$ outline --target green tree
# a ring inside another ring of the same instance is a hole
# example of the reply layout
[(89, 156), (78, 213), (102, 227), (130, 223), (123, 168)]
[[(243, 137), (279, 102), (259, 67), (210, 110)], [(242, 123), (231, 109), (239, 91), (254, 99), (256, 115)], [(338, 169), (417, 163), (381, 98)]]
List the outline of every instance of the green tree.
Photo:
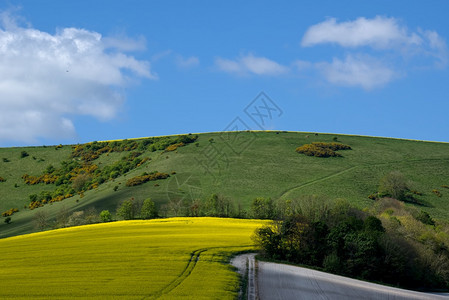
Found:
[(122, 204), (118, 207), (117, 211), (117, 215), (121, 217), (126, 220), (128, 220), (133, 219), (135, 215), (135, 211), (134, 206), (132, 200), (126, 200), (122, 202)]
[(100, 214), (100, 218), (102, 222), (108, 222), (112, 221), (112, 216), (110, 212), (108, 211), (110, 210), (102, 210)]
[(144, 200), (141, 210), (141, 217), (144, 219), (150, 219), (158, 217), (158, 212), (156, 208), (155, 203), (149, 198)]

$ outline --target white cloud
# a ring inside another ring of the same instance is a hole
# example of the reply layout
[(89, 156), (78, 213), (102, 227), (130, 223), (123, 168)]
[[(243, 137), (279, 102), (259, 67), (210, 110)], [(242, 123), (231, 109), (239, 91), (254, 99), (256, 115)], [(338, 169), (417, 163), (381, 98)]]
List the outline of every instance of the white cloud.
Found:
[(311, 26), (305, 34), (300, 45), (307, 47), (325, 43), (334, 43), (344, 47), (352, 47), (369, 46), (381, 49), (391, 48), (403, 45), (419, 45), (423, 42), (421, 37), (415, 33), (409, 33), (406, 27), (400, 25), (397, 19), (393, 18), (389, 18), (378, 16), (372, 19), (368, 19), (361, 17), (353, 21), (337, 23), (336, 18), (331, 18), (321, 23)]
[(232, 60), (220, 58), (217, 58), (215, 61), (216, 66), (222, 71), (242, 75), (248, 74), (263, 75), (272, 75), (270, 76), (280, 75), (288, 72), (288, 68), (276, 62), (271, 60), (264, 57), (257, 57), (250, 54), (245, 56), (242, 56), (236, 60)]
[(156, 75), (150, 71), (150, 66), (148, 62), (138, 60), (122, 51), (142, 49), (142, 39), (133, 42), (129, 39), (105, 38), (96, 32), (74, 28), (63, 28), (52, 34), (28, 27), (20, 27), (8, 13), (1, 13), (0, 19), (0, 140), (27, 142), (36, 142), (38, 138), (66, 138), (75, 135), (75, 128), (69, 117), (76, 115), (87, 115), (103, 120), (111, 119), (116, 115), (124, 99), (124, 95), (119, 91), (137, 78), (156, 79)]
[[(399, 77), (398, 74), (406, 74), (408, 70), (432, 66), (443, 67), (447, 66), (449, 55), (445, 41), (434, 31), (418, 29), (414, 32), (408, 29), (405, 25), (401, 25), (398, 19), (379, 16), (371, 19), (360, 17), (353, 21), (342, 22), (338, 23), (334, 17), (308, 28), (301, 41), (302, 47), (310, 47), (322, 44), (335, 44), (345, 48), (347, 53), (344, 59), (333, 57), (332, 62), (321, 62), (313, 65), (329, 82), (337, 85), (358, 86), (368, 90), (380, 87)], [(302, 62), (298, 66), (298, 70), (307, 65)]]
[(384, 65), (380, 60), (367, 56), (354, 56), (348, 55), (343, 61), (334, 57), (332, 63), (325, 62), (317, 63), (316, 67), (330, 83), (345, 86), (359, 86), (367, 90), (383, 86), (399, 76), (394, 70), (393, 70)]
[(198, 66), (200, 62), (198, 57), (192, 56), (187, 58), (183, 58), (181, 55), (177, 55), (176, 57), (176, 61), (175, 61), (177, 65), (178, 66), (182, 68), (189, 68), (193, 67)]

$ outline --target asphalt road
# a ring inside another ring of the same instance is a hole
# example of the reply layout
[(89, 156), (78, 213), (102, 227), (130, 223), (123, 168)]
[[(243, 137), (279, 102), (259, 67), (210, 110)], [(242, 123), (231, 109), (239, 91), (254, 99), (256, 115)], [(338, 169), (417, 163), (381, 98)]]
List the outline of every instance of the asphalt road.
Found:
[(449, 299), (449, 295), (441, 295), (423, 293), (394, 288), (353, 279), (313, 270), (294, 266), (265, 262), (258, 262), (258, 268), (257, 277), (258, 295), (261, 300), (268, 299), (280, 299), (284, 300), (293, 299), (305, 299), (309, 300), (318, 299), (391, 299)]

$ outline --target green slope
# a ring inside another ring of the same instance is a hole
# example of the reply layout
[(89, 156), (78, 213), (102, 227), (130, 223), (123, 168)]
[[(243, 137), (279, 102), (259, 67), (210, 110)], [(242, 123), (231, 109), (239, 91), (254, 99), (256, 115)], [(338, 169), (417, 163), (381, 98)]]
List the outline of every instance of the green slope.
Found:
[[(0, 176), (7, 180), (0, 184), (0, 212), (16, 207), (22, 210), (13, 215), (11, 224), (0, 223), (0, 236), (9, 236), (32, 231), (31, 218), (37, 211), (46, 209), (53, 218), (63, 205), (72, 212), (94, 206), (98, 211), (106, 209), (114, 212), (119, 201), (130, 198), (141, 199), (151, 197), (160, 208), (170, 201), (198, 198), (205, 199), (214, 193), (221, 194), (248, 208), (254, 197), (265, 197), (291, 199), (308, 195), (325, 195), (333, 199), (344, 198), (360, 207), (372, 205), (368, 195), (377, 191), (380, 178), (393, 170), (399, 170), (409, 180), (412, 189), (423, 193), (418, 198), (426, 211), (436, 218), (449, 220), (449, 210), (447, 206), (449, 199), (449, 189), (441, 187), (449, 184), (449, 144), (384, 138), (293, 132), (233, 132), (229, 133), (202, 133), (196, 142), (166, 153), (146, 151), (141, 155), (150, 157), (151, 161), (88, 192), (81, 199), (77, 196), (33, 210), (23, 209), (29, 202), (28, 194), (56, 188), (51, 184), (26, 185), (21, 178), (22, 174), (39, 175), (50, 164), (57, 167), (60, 161), (68, 159), (72, 150), (70, 145), (56, 150), (55, 147), (13, 148), (0, 148)], [(331, 142), (335, 136), (339, 142), (352, 146), (352, 150), (342, 151), (343, 157), (331, 158), (308, 157), (295, 152), (296, 147), (313, 142)], [(139, 186), (126, 187), (125, 183), (129, 178), (156, 170), (167, 173), (177, 172), (168, 179), (148, 182)], [(101, 167), (111, 164), (130, 153), (120, 152), (101, 155), (95, 162)], [(28, 151), (29, 157), (20, 158), (20, 151)], [(441, 192), (441, 198), (432, 192), (433, 188)], [(11, 162), (3, 162), (1, 158), (7, 158)]]

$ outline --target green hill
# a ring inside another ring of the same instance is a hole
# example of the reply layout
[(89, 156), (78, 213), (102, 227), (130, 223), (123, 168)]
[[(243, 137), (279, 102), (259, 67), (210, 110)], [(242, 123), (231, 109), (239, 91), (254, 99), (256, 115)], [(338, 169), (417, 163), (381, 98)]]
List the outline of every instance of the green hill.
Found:
[[(380, 179), (392, 171), (399, 171), (404, 175), (419, 204), (414, 204), (428, 212), (434, 218), (449, 220), (447, 205), (449, 196), (449, 144), (443, 143), (344, 135), (270, 131), (266, 132), (251, 132), (200, 133), (195, 141), (195, 135), (177, 136), (94, 143), (84, 145), (11, 148), (0, 148), (0, 175), (4, 180), (0, 185), (0, 213), (16, 207), (19, 211), (11, 216), (11, 224), (0, 221), (0, 237), (22, 234), (34, 231), (32, 218), (40, 211), (46, 211), (50, 219), (56, 217), (63, 207), (69, 213), (95, 207), (98, 212), (105, 209), (115, 212), (119, 202), (125, 199), (142, 200), (151, 197), (163, 215), (181, 214), (182, 206), (197, 201), (204, 201), (214, 194), (219, 194), (233, 201), (241, 210), (248, 209), (253, 199), (257, 197), (270, 197), (274, 199), (293, 199), (311, 195), (323, 195), (332, 199), (343, 198), (361, 208), (372, 205), (373, 201), (367, 196), (377, 192)], [(331, 142), (336, 141), (350, 146), (351, 150), (338, 151), (343, 157), (315, 157), (297, 153), (295, 149), (300, 146), (314, 142)], [(34, 194), (40, 198), (46, 194), (49, 202), (55, 198), (55, 191), (59, 188), (60, 199), (74, 193), (74, 196), (33, 209), (28, 208), (31, 200), (29, 196)], [(171, 176), (165, 179), (151, 180), (140, 185), (126, 186), (128, 180), (137, 176), (145, 175), (136, 180), (149, 179), (154, 170)], [(35, 184), (27, 184), (23, 178), (26, 173), (28, 182), (43, 182)], [(79, 194), (69, 190), (76, 187)]]

